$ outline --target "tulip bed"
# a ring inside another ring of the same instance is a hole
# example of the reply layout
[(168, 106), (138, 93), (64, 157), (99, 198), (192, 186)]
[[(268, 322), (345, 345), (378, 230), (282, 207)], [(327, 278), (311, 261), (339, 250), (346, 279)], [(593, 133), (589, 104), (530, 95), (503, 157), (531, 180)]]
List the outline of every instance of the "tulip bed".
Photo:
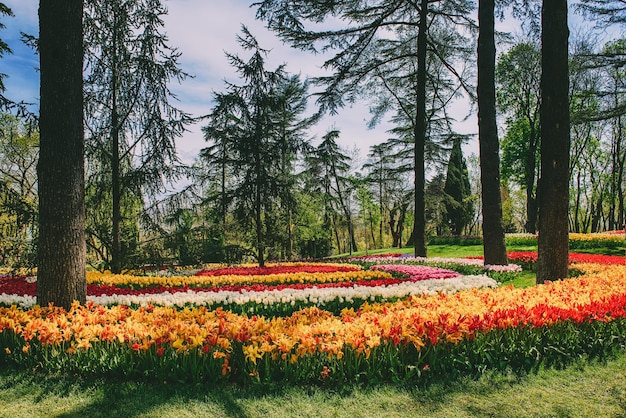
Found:
[[(440, 267), (415, 264), (403, 257), (393, 256), (381, 260), (359, 259), (353, 264), (306, 263), (277, 265), (263, 271), (251, 269), (207, 269), (190, 276), (155, 277), (90, 273), (88, 279), (89, 302), (68, 311), (52, 306), (42, 307), (34, 305), (35, 280), (26, 276), (3, 276), (0, 280), (0, 364), (51, 372), (82, 373), (118, 378), (148, 379), (158, 381), (201, 381), (210, 384), (234, 383), (241, 384), (282, 382), (330, 384), (392, 382), (425, 382), (457, 375), (478, 374), (490, 369), (532, 370), (547, 364), (559, 366), (581, 356), (604, 356), (626, 345), (626, 265), (621, 264), (576, 264), (581, 276), (524, 289), (502, 286), (485, 275), (469, 275)], [(478, 259), (447, 259), (438, 261), (447, 265), (468, 266), (485, 270)]]

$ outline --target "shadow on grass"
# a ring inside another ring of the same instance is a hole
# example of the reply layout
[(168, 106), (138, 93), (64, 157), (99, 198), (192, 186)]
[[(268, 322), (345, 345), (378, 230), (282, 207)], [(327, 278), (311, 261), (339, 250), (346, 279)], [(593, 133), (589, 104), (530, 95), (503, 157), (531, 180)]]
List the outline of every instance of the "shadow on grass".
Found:
[[(242, 418), (250, 416), (241, 407), (239, 400), (258, 396), (253, 392), (247, 393), (234, 386), (228, 386), (222, 388), (200, 384), (174, 383), (154, 383), (134, 381), (117, 381), (80, 376), (56, 375), (28, 372), (12, 369), (2, 369), (0, 373), (0, 392), (9, 393), (16, 398), (29, 398), (36, 404), (56, 398), (60, 403), (67, 399), (72, 403), (76, 403), (76, 407), (65, 407), (62, 412), (50, 410), (47, 416), (64, 417), (129, 417), (157, 415), (160, 408), (166, 405), (179, 405), (183, 407), (190, 402), (208, 402), (216, 406), (216, 411), (225, 416)], [(87, 398), (87, 402), (76, 401), (71, 398)]]
[[(174, 416), (183, 415), (243, 417), (261, 416), (271, 408), (290, 408), (282, 415), (298, 414), (300, 404), (290, 405), (295, 398), (302, 399), (303, 410), (301, 416), (347, 416), (343, 411), (342, 399), (347, 399), (357, 416), (368, 416), (383, 411), (388, 407), (397, 412), (414, 405), (419, 411), (404, 410), (406, 414), (393, 416), (418, 416), (429, 411), (450, 411), (450, 405), (456, 405), (458, 411), (464, 411), (471, 416), (484, 416), (488, 412), (492, 414), (508, 401), (509, 396), (525, 390), (528, 385), (549, 384), (557, 375), (556, 386), (560, 387), (569, 381), (578, 383), (580, 375), (590, 366), (592, 371), (605, 361), (581, 359), (573, 362), (560, 371), (550, 368), (541, 370), (537, 379), (537, 372), (515, 373), (508, 371), (491, 371), (473, 378), (467, 376), (457, 377), (424, 385), (409, 384), (405, 385), (387, 383), (375, 385), (348, 384), (332, 388), (309, 385), (289, 385), (278, 383), (268, 386), (246, 386), (229, 385), (220, 387), (204, 383), (153, 383), (137, 381), (118, 381), (77, 376), (40, 374), (15, 370), (0, 370), (0, 398), (7, 394), (16, 399), (22, 397), (33, 403), (70, 402), (66, 408), (51, 408), (45, 416), (70, 417), (105, 417)], [(613, 398), (623, 407), (626, 400), (626, 387), (614, 384)], [(623, 350), (616, 365), (602, 373), (613, 373), (625, 363)], [(554, 395), (553, 404), (546, 406), (551, 413), (559, 412), (559, 396)], [(507, 399), (493, 400), (493, 392), (503, 394)], [(596, 373), (595, 379), (586, 384), (597, 386), (597, 379), (604, 375)], [(504, 410), (492, 416), (507, 416)], [(310, 411), (318, 411), (318, 415), (312, 415)], [(560, 416), (569, 416), (569, 410)]]

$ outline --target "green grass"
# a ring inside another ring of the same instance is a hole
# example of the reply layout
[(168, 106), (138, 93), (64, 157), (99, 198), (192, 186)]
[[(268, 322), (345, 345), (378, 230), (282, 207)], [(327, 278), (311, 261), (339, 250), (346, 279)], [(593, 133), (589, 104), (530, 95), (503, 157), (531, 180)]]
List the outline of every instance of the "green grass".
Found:
[[(439, 257), (460, 258), (470, 256), (483, 256), (483, 245), (429, 245), (427, 248), (427, 253), (428, 257)], [(413, 254), (414, 250), (413, 247), (405, 247), (403, 248), (389, 248), (355, 252), (351, 254), (342, 254), (332, 257), (342, 257), (387, 254), (392, 253), (409, 254)], [(510, 252), (529, 251), (537, 251), (537, 246), (508, 246), (506, 250)], [(596, 253), (603, 253), (602, 250), (597, 250)]]
[(622, 352), (615, 358), (603, 363), (581, 361), (563, 370), (542, 370), (535, 374), (519, 376), (499, 373), (490, 373), (477, 380), (465, 379), (419, 389), (388, 385), (368, 388), (352, 387), (336, 390), (313, 387), (278, 387), (271, 390), (247, 389), (232, 386), (220, 388), (206, 388), (201, 385), (155, 384), (136, 382), (108, 382), (80, 377), (41, 376), (22, 372), (0, 371), (0, 416), (16, 418), (25, 417), (243, 417), (481, 417), (626, 417), (626, 353)]

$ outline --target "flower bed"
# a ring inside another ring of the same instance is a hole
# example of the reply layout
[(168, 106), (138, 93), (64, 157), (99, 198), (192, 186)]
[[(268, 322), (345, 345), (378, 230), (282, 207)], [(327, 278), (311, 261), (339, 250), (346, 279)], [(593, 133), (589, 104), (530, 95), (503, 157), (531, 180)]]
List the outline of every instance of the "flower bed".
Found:
[[(626, 345), (626, 265), (578, 264), (582, 276), (525, 289), (506, 287), (479, 290), (476, 286), (493, 287), (497, 284), (486, 276), (464, 276), (435, 267), (385, 263), (367, 271), (325, 272), (295, 272), (290, 275), (325, 278), (325, 274), (375, 273), (384, 278), (299, 283), (291, 279), (279, 284), (229, 285), (209, 287), (173, 286), (169, 278), (139, 278), (126, 277), (135, 284), (106, 285), (92, 279), (87, 291), (115, 288), (113, 306), (105, 306), (106, 297), (90, 295), (91, 301), (85, 306), (76, 305), (68, 312), (52, 306), (23, 309), (14, 305), (0, 308), (0, 364), (71, 373), (91, 373), (119, 378), (204, 381), (210, 384), (264, 382), (336, 383), (423, 380), (505, 367), (527, 370), (545, 364), (559, 364), (582, 355), (604, 355)], [(28, 277), (12, 277), (25, 288), (35, 285)], [(419, 275), (429, 273), (456, 277), (422, 279)], [(187, 280), (217, 280), (215, 276), (187, 276)], [(240, 274), (249, 280), (262, 276)], [(0, 289), (11, 280), (4, 276)], [(389, 269), (402, 276), (392, 278)]]
[[(393, 303), (365, 304), (359, 310), (347, 309), (338, 315), (315, 308), (300, 310), (287, 317), (268, 317), (239, 315), (222, 309), (210, 310), (203, 307), (184, 309), (148, 306), (134, 309), (121, 305), (108, 308), (94, 303), (75, 307), (69, 312), (54, 307), (36, 308), (27, 311), (14, 307), (0, 309), (0, 362), (34, 366), (41, 364), (48, 370), (78, 371), (138, 377), (147, 375), (158, 379), (183, 378), (211, 381), (283, 381), (304, 382), (332, 379), (336, 381), (416, 378), (423, 374), (451, 373), (451, 363), (458, 370), (474, 370), (473, 358), (480, 358), (482, 367), (493, 368), (503, 359), (501, 350), (534, 362), (548, 361), (551, 347), (567, 346), (567, 354), (591, 349), (604, 352), (607, 348), (599, 341), (609, 333), (614, 347), (624, 344), (626, 325), (626, 267), (606, 266), (599, 272), (595, 266), (583, 266), (586, 276), (525, 289), (501, 288), (493, 290), (474, 290), (454, 295), (415, 296)], [(593, 341), (586, 340), (591, 333), (596, 333)], [(490, 362), (484, 353), (494, 356)]]
[(471, 275), (485, 274), (499, 282), (505, 282), (514, 279), (518, 273), (522, 271), (522, 267), (517, 264), (510, 264), (505, 266), (493, 265), (485, 265), (481, 257), (467, 258), (417, 257), (409, 255), (382, 255), (378, 256), (373, 256), (353, 257), (345, 259), (345, 262), (356, 263), (365, 268), (371, 268), (378, 263), (392, 263), (395, 265), (408, 265), (429, 266), (452, 270), (462, 274)]
[[(581, 263), (585, 263), (609, 265), (622, 265), (626, 264), (626, 257), (618, 256), (594, 254), (590, 254), (570, 252), (569, 255), (569, 264)], [(537, 252), (509, 252), (507, 255), (510, 261), (520, 264), (525, 269), (534, 269), (538, 256)]]
[[(142, 306), (152, 305), (177, 307), (194, 306), (220, 307), (236, 313), (255, 313), (273, 316), (289, 314), (306, 307), (319, 306), (336, 313), (347, 307), (357, 308), (367, 301), (376, 302), (395, 300), (412, 295), (451, 293), (474, 288), (497, 287), (497, 282), (485, 276), (462, 276), (456, 273), (444, 278), (441, 274), (431, 279), (422, 278), (414, 279), (387, 278), (378, 280), (363, 280), (351, 282), (307, 284), (233, 286), (201, 288), (154, 286), (138, 289), (101, 285), (87, 285), (88, 301), (107, 306), (115, 305)], [(0, 288), (4, 288), (3, 284), (12, 283), (6, 287), (12, 289), (12, 294), (0, 293), (0, 304), (5, 306), (16, 305), (26, 308), (35, 307), (35, 283), (29, 283), (23, 278), (0, 278)]]

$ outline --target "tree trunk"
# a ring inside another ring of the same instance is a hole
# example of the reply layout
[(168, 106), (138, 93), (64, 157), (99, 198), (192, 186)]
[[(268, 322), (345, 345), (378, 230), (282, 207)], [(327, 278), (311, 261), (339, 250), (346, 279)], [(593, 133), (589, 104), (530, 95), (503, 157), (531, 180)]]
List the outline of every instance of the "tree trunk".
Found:
[(494, 9), (495, 0), (479, 0), (478, 76), (478, 109), (479, 143), (481, 174), (481, 194), (482, 200), (484, 260), (484, 264), (504, 265), (508, 263), (506, 251), (505, 237), (502, 216), (502, 205), (500, 185), (500, 174), (499, 143), (496, 119), (495, 62), (496, 51), (494, 35), (495, 27)]
[(109, 62), (111, 73), (110, 85), (111, 95), (110, 109), (111, 113), (110, 140), (110, 149), (109, 149), (111, 169), (111, 196), (112, 200), (111, 219), (112, 220), (110, 253), (111, 259), (110, 268), (112, 273), (120, 275), (122, 268), (121, 231), (121, 202), (120, 137), (121, 132), (120, 121), (120, 117), (118, 109), (119, 75), (118, 37), (120, 26), (118, 19), (118, 11), (114, 7), (113, 14), (113, 31)]
[(39, 43), (40, 57), (40, 150), (38, 166), (39, 230), (37, 303), (44, 306), (50, 303), (69, 309), (74, 301), (86, 303), (86, 280), (85, 276), (86, 258), (84, 192), (83, 80), (82, 76), (83, 58), (83, 43), (82, 24), (83, 0), (41, 0), (39, 7), (40, 33)]
[(566, 0), (544, 0), (542, 12), (542, 72), (541, 87), (542, 91), (541, 114), (542, 127), (541, 132), (541, 177), (539, 191), (539, 227), (537, 273), (537, 283), (566, 278), (568, 273), (568, 225), (570, 126), (568, 93), (569, 89), (568, 58), (568, 39), (569, 33), (567, 17), (568, 9)]
[(414, 126), (414, 136), (415, 140), (414, 149), (415, 200), (414, 213), (414, 228), (413, 232), (414, 256), (427, 257), (425, 229), (425, 161), (426, 125), (426, 66), (427, 44), (427, 32), (428, 0), (421, 0), (420, 13), (420, 18), (417, 43), (417, 61), (418, 65), (417, 80), (417, 105), (416, 118)]
[(538, 208), (537, 196), (538, 190), (535, 190), (536, 171), (537, 137), (536, 119), (529, 116), (527, 117), (530, 127), (530, 138), (529, 151), (527, 157), (525, 179), (527, 206), (526, 204), (527, 214), (527, 221), (525, 225), (525, 232), (535, 234), (537, 226)]
[(117, 76), (118, 78), (117, 63), (117, 51), (116, 44), (117, 36), (114, 34), (111, 75), (111, 87), (112, 91), (111, 110), (111, 176), (112, 184), (111, 188), (112, 192), (112, 238), (111, 271), (114, 274), (120, 274), (122, 269), (121, 238), (121, 199), (120, 144), (120, 130), (117, 98), (118, 88)]

